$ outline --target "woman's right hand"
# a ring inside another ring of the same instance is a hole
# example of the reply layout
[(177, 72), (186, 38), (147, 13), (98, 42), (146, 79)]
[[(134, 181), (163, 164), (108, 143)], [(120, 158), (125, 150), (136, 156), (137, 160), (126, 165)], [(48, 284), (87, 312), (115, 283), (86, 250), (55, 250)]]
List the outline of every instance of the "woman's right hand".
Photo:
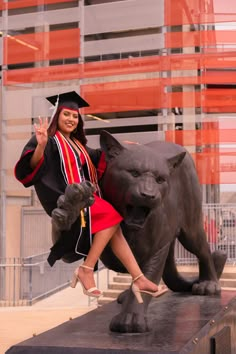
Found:
[(33, 170), (37, 165), (42, 157), (43, 157), (45, 148), (47, 144), (48, 140), (48, 131), (47, 133), (48, 125), (48, 120), (46, 117), (44, 121), (39, 116), (39, 124), (34, 124), (36, 138), (38, 145), (37, 145), (33, 154), (30, 160), (30, 165)]
[(38, 118), (39, 123), (38, 124), (34, 124), (36, 138), (39, 146), (44, 147), (46, 146), (48, 139), (48, 131), (47, 133), (48, 125), (48, 118), (45, 118), (43, 121), (41, 117)]

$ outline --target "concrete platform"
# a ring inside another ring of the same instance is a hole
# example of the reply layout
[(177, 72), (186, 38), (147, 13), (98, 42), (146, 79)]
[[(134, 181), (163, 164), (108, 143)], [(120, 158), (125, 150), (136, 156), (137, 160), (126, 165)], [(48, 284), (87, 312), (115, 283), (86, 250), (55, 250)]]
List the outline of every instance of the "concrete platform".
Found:
[(66, 322), (59, 326), (18, 344), (9, 349), (6, 354), (83, 354), (95, 354), (99, 353), (108, 354), (136, 353), (141, 354), (155, 353), (160, 354), (209, 354), (213, 353), (218, 354), (224, 353), (231, 354), (236, 354), (236, 291), (223, 291), (220, 297), (211, 297), (176, 294), (168, 292), (159, 298), (153, 299), (149, 307), (148, 314), (149, 323), (152, 330), (144, 334), (121, 334), (109, 332), (109, 324), (113, 316), (119, 312), (119, 306), (115, 301), (92, 311), (82, 316)]

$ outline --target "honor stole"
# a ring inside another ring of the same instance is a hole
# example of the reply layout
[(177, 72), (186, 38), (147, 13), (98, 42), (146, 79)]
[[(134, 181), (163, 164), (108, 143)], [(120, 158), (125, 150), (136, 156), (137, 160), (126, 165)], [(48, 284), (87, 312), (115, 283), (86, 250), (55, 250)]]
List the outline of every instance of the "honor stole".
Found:
[[(85, 180), (79, 156), (76, 153), (74, 149), (67, 139), (58, 131), (57, 131), (54, 137), (54, 139), (57, 145), (60, 157), (61, 163), (61, 168), (66, 184), (80, 183)], [(100, 190), (98, 186), (97, 172), (86, 150), (82, 144), (78, 140), (74, 139), (72, 140), (83, 155), (85, 159), (88, 171), (90, 182), (95, 185), (97, 194), (100, 195)], [(75, 248), (75, 252), (84, 255), (84, 254), (78, 251), (77, 247), (79, 243), (80, 238), (84, 232), (87, 234), (86, 230), (87, 230), (90, 238), (90, 246), (92, 242), (91, 227), (91, 222), (90, 207), (89, 207), (81, 210), (81, 228), (78, 240)]]

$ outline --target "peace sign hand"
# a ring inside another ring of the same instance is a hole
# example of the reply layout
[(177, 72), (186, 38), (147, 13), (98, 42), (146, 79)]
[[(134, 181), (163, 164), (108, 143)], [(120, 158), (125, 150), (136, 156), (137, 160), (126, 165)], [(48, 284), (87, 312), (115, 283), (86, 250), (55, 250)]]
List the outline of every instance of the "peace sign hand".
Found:
[(39, 146), (45, 147), (47, 143), (48, 139), (48, 131), (47, 133), (48, 125), (48, 118), (46, 118), (45, 117), (44, 122), (40, 116), (38, 119), (39, 120), (39, 124), (34, 124), (36, 138)]

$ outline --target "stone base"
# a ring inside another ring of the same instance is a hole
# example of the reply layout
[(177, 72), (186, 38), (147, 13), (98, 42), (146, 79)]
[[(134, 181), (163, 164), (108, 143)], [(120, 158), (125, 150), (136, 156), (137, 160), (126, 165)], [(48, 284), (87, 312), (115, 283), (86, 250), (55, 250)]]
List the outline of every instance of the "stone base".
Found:
[(111, 319), (119, 312), (119, 306), (115, 301), (72, 320), (12, 347), (5, 354), (112, 354), (152, 354), (171, 354), (175, 353), (182, 354), (220, 354), (224, 353), (231, 354), (236, 354), (236, 291), (223, 291), (219, 297), (194, 296), (169, 292), (160, 297), (151, 301), (148, 310), (148, 320), (151, 331), (143, 334), (127, 334), (113, 333), (108, 330)]

